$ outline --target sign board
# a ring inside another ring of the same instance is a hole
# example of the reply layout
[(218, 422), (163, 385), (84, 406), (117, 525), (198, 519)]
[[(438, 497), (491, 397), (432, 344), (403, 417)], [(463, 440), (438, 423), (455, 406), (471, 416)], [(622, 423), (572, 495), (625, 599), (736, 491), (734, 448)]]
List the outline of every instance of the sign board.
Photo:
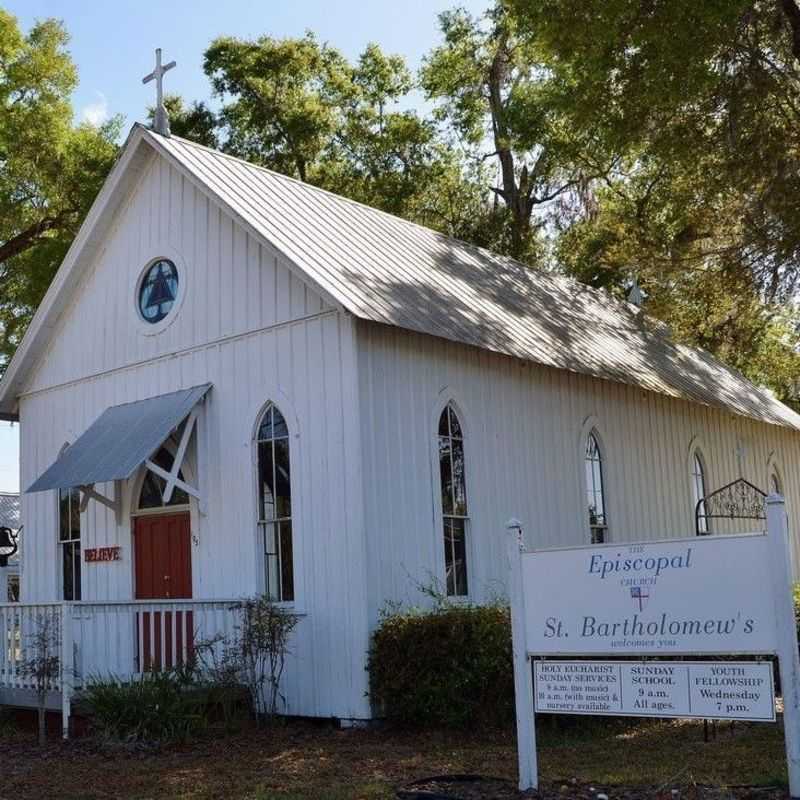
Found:
[(117, 546), (106, 546), (108, 547), (90, 548), (85, 550), (85, 561), (89, 563), (121, 561), (121, 547)]
[[(773, 495), (766, 499), (767, 534), (691, 537), (659, 542), (618, 543), (543, 551), (524, 552), (520, 522), (509, 521), (508, 550), (517, 734), (521, 791), (538, 787), (538, 771), (535, 738), (535, 712), (759, 720), (775, 720), (771, 665), (758, 662), (670, 660), (676, 655), (777, 655), (783, 696), (783, 717), (791, 797), (800, 799), (800, 663), (792, 597), (791, 556), (783, 497)], [(575, 656), (601, 656), (602, 660), (575, 660)]]
[(539, 660), (534, 663), (534, 706), (536, 713), (545, 713), (745, 720), (750, 721), (776, 721), (772, 664), (767, 662), (699, 662), (561, 661)]
[(611, 544), (522, 554), (522, 578), (526, 593), (526, 607), (534, 611), (525, 617), (527, 652), (544, 655), (609, 654), (658, 654), (775, 653), (776, 641), (773, 595), (768, 591), (742, 592), (742, 586), (765, 587), (771, 584), (767, 535), (693, 537), (676, 541), (635, 544)]

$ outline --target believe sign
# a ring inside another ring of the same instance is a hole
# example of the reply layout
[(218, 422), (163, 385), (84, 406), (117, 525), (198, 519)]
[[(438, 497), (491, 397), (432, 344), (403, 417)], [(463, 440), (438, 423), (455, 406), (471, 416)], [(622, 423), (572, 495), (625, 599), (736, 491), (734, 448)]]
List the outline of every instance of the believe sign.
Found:
[[(732, 719), (771, 721), (775, 719), (771, 664), (762, 662), (710, 661), (677, 661), (676, 655), (778, 655), (784, 704), (784, 724), (791, 796), (800, 799), (800, 662), (792, 601), (789, 541), (783, 498), (776, 495), (767, 498), (767, 534), (693, 537), (659, 542), (610, 544), (532, 552), (522, 551), (520, 523), (509, 522), (509, 577), (521, 790), (536, 788), (538, 783), (534, 712)], [(605, 660), (574, 660), (578, 657), (604, 656)], [(634, 660), (663, 656), (670, 660)]]

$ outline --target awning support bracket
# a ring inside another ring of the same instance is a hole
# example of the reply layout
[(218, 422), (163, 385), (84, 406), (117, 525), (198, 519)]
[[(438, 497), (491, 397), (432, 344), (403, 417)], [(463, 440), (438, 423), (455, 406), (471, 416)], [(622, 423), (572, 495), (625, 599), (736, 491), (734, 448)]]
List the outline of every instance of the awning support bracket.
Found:
[(119, 481), (114, 481), (114, 495), (113, 499), (109, 498), (95, 490), (94, 485), (88, 485), (80, 486), (79, 490), (81, 494), (80, 505), (80, 513), (85, 512), (90, 499), (94, 499), (114, 511), (117, 525), (121, 524), (122, 518), (122, 505)]
[(179, 478), (179, 474), (185, 458), (190, 438), (196, 425), (199, 411), (197, 405), (188, 416), (170, 471), (165, 470), (150, 459), (145, 460), (145, 467), (166, 481), (162, 498), (165, 506), (169, 503), (176, 487), (181, 489), (201, 502), (201, 495), (198, 489)]

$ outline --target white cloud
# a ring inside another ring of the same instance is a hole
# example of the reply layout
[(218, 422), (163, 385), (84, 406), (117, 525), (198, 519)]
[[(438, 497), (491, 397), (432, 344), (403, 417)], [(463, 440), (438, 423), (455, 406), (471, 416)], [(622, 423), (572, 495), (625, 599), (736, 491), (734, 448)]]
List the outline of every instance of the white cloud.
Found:
[(96, 91), (97, 101), (85, 106), (81, 112), (81, 122), (87, 122), (93, 126), (98, 127), (108, 120), (109, 116), (108, 102), (103, 93)]

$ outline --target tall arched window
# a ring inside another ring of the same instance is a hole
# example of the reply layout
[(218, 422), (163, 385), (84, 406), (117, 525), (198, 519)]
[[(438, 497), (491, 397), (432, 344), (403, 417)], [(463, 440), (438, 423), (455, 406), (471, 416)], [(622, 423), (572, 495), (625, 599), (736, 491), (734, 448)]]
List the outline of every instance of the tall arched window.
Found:
[(438, 428), (439, 460), (442, 503), (446, 590), (448, 596), (466, 596), (468, 592), (467, 553), (467, 529), (468, 521), (465, 474), (464, 443), (463, 431), (456, 413), (451, 404), (447, 404), (441, 415)]
[(608, 526), (603, 475), (602, 454), (596, 434), (593, 430), (587, 437), (585, 456), (585, 465), (587, 489), (587, 499), (590, 531), (592, 544), (598, 544), (606, 541), (608, 533)]
[(697, 535), (706, 535), (710, 533), (707, 519), (705, 515), (705, 508), (702, 502), (706, 495), (706, 485), (704, 461), (703, 457), (699, 449), (695, 449), (692, 458), (692, 473), (691, 473), (693, 493), (693, 509), (696, 515), (696, 521), (697, 525), (696, 530)]
[(258, 519), (264, 550), (265, 590), (269, 598), (276, 601), (294, 601), (291, 489), (288, 427), (282, 414), (271, 402), (263, 413), (258, 425), (257, 441)]

